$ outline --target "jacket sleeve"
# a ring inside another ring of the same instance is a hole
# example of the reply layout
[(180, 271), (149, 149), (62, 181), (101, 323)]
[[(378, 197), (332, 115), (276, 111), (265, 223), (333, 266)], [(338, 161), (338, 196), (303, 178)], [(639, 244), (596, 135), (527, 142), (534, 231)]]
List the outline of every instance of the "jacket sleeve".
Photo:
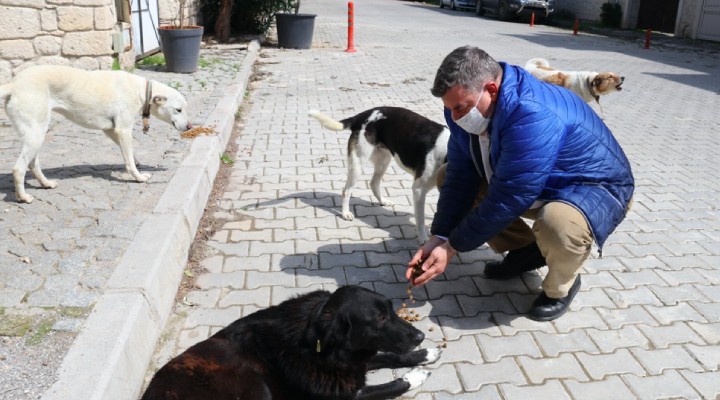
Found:
[(509, 224), (527, 210), (540, 195), (558, 156), (558, 150), (563, 140), (565, 129), (554, 114), (540, 104), (533, 102), (523, 102), (518, 104), (514, 110), (504, 110), (502, 114), (508, 117), (492, 120), (499, 125), (491, 128), (491, 161), (493, 172), (487, 195), (480, 204), (465, 217), (449, 236), (450, 243), (457, 251), (469, 251), (478, 247), (499, 233)]
[(479, 187), (480, 179), (484, 179), (478, 173), (475, 165), (470, 154), (470, 135), (461, 128), (452, 120), (449, 110), (445, 108), (445, 118), (451, 133), (448, 144), (446, 174), (445, 180), (439, 190), (439, 198), (436, 211), (431, 228), (431, 234), (448, 237), (453, 230), (472, 208)]

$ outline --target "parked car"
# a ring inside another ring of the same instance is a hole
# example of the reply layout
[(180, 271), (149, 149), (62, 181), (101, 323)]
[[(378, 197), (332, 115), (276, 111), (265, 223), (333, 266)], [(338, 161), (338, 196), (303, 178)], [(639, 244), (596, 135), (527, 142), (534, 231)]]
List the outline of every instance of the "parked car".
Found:
[(476, 0), (439, 0), (439, 8), (443, 8), (446, 6), (453, 10), (459, 9), (463, 9), (476, 10)]
[(522, 15), (529, 15), (534, 12), (536, 17), (542, 20), (550, 19), (555, 8), (555, 0), (477, 0), (475, 10), (478, 15), (484, 15), (485, 11), (490, 11), (496, 14), (501, 20), (509, 20), (514, 19)]

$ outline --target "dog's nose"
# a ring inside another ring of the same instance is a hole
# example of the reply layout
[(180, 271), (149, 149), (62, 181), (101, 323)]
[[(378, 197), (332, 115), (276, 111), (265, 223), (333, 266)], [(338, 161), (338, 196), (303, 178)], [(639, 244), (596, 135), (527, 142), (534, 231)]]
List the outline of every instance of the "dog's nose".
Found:
[(189, 122), (187, 124), (187, 130), (189, 130), (193, 128), (192, 124)]
[(423, 341), (425, 337), (424, 333), (420, 331), (417, 331), (414, 336), (414, 341), (418, 343), (419, 343)]
[(620, 77), (621, 83), (624, 82), (625, 77), (623, 76)]

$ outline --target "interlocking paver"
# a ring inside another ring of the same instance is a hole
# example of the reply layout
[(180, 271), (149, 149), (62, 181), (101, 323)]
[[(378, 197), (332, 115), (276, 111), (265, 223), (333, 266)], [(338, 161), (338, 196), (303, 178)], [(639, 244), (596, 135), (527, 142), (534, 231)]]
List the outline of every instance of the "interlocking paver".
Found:
[(500, 385), (500, 389), (506, 400), (518, 400), (532, 398), (555, 399), (572, 399), (560, 382), (556, 380), (550, 380), (541, 385), (537, 385), (520, 387), (505, 384)]
[(708, 301), (707, 297), (693, 285), (683, 285), (681, 286), (670, 286), (666, 287), (658, 286), (651, 286), (650, 289), (660, 300), (665, 305), (687, 304), (688, 301), (695, 300), (702, 302)]
[(638, 327), (650, 341), (653, 347), (658, 348), (666, 348), (671, 344), (680, 344), (685, 343), (704, 344), (704, 342), (696, 333), (692, 331), (686, 323), (682, 322), (678, 322), (668, 326), (660, 326), (654, 327), (650, 326), (638, 325)]
[(691, 371), (680, 371), (680, 373), (693, 387), (696, 390), (700, 393), (702, 399), (713, 399), (717, 400), (720, 395), (720, 372), (701, 372), (699, 373)]
[(595, 354), (577, 353), (578, 360), (593, 380), (602, 381), (607, 377), (613, 375), (628, 374), (632, 374), (636, 376), (647, 376), (646, 372), (643, 368), (627, 349), (619, 349), (613, 353), (607, 354)]
[(666, 369), (681, 370), (685, 369), (697, 372), (701, 372), (703, 369), (698, 363), (685, 349), (680, 346), (675, 345), (665, 349), (648, 349), (634, 348), (629, 350), (634, 356), (644, 367), (652, 375), (657, 375), (661, 373)]
[(539, 384), (549, 379), (569, 378), (581, 382), (589, 380), (586, 374), (574, 356), (570, 354), (561, 354), (560, 356), (553, 358), (548, 357), (540, 359), (535, 359), (524, 356), (517, 357), (518, 363), (528, 376), (530, 382), (534, 384)]
[(617, 309), (612, 309), (598, 308), (597, 311), (611, 329), (617, 329), (627, 325), (631, 325), (642, 324), (652, 326), (658, 326), (657, 322), (643, 306), (630, 306), (632, 307)]
[(669, 325), (676, 321), (686, 321), (707, 322), (705, 318), (696, 311), (687, 303), (682, 303), (672, 306), (657, 307), (651, 306), (646, 306), (646, 308), (651, 315), (663, 325)]
[(628, 325), (618, 329), (610, 330), (587, 329), (587, 333), (599, 347), (602, 353), (611, 353), (620, 348), (638, 347), (647, 348), (650, 346), (650, 342), (635, 325)]
[(463, 391), (475, 392), (485, 385), (509, 382), (515, 385), (524, 385), (528, 383), (514, 358), (504, 358), (499, 361), (494, 363), (475, 364), (461, 363), (456, 364), (457, 369), (463, 386)]
[(528, 355), (535, 358), (541, 357), (541, 353), (532, 336), (527, 332), (520, 332), (513, 336), (505, 336), (497, 337), (480, 334), (475, 336), (479, 344), (485, 359), (490, 362), (495, 362), (505, 357), (524, 355)]
[(598, 349), (584, 330), (575, 330), (569, 333), (559, 334), (551, 334), (543, 332), (534, 332), (533, 335), (545, 355), (555, 357), (562, 353), (568, 353), (572, 352), (579, 353), (599, 353)]
[(595, 400), (604, 400), (608, 399), (625, 400), (633, 400), (637, 398), (628, 388), (618, 376), (611, 376), (604, 380), (587, 382), (578, 382), (570, 380), (564, 381), (574, 399)]
[(675, 370), (669, 370), (660, 375), (654, 376), (638, 377), (631, 375), (622, 375), (623, 379), (631, 389), (641, 399), (676, 398), (689, 399), (699, 399), (701, 398), (697, 391)]
[(700, 362), (706, 370), (715, 371), (720, 370), (720, 346), (716, 345), (702, 346), (691, 344), (686, 344), (684, 347), (689, 351), (693, 358)]

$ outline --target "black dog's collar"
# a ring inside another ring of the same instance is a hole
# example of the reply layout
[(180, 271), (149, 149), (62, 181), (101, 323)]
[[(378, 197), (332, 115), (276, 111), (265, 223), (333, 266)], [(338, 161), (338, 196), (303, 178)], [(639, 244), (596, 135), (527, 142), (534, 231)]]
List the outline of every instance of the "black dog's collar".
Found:
[(599, 105), (599, 102), (600, 96), (596, 93), (592, 84), (592, 80), (591, 77), (588, 77), (587, 80), (588, 88), (590, 92), (590, 93)]
[(145, 101), (143, 107), (142, 117), (143, 119), (143, 133), (147, 134), (149, 127), (150, 110), (151, 106), (152, 92), (152, 84), (150, 80), (147, 80), (146, 82)]

